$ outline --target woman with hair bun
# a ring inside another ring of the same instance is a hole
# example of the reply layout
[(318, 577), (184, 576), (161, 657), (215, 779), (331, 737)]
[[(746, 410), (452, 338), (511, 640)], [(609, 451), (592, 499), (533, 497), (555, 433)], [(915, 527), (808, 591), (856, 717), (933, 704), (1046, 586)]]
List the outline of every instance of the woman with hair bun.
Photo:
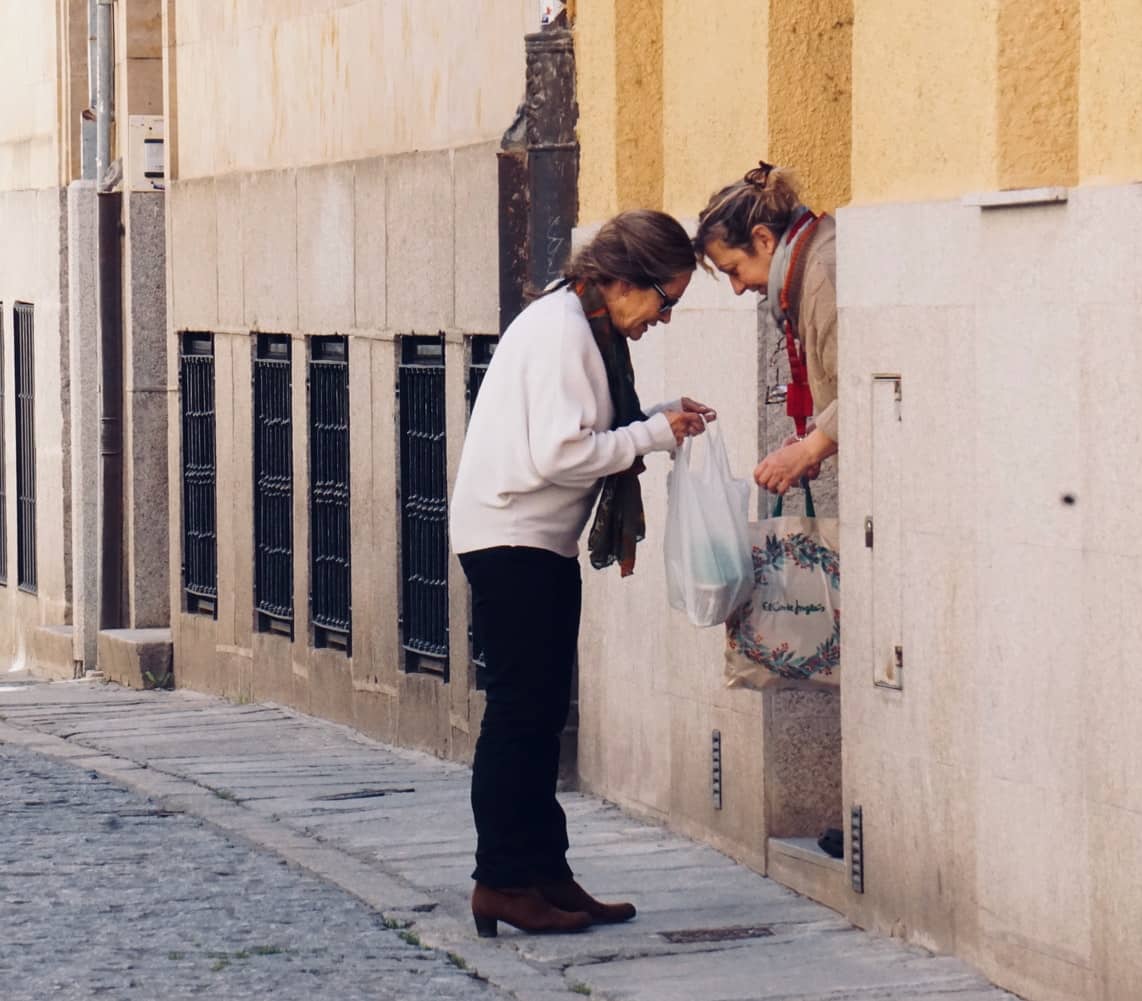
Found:
[(568, 845), (565, 815), (556, 798), (560, 735), (568, 714), (581, 608), (578, 540), (595, 505), (595, 516), (588, 540), (592, 565), (599, 568), (618, 562), (624, 576), (633, 571), (636, 543), (644, 537), (644, 519), (638, 480), (646, 453), (672, 450), (716, 416), (710, 408), (686, 397), (642, 412), (627, 344), (660, 323), (667, 325), (696, 268), (698, 259), (687, 233), (674, 218), (656, 211), (633, 211), (614, 216), (570, 262), (561, 283), (529, 305), (506, 330), (491, 361), (472, 412), (450, 506), (451, 542), (472, 588), (473, 615), (486, 661), (486, 707), (474, 756), (471, 797), (477, 835), (472, 912), (480, 936), (495, 936), (499, 920), (529, 932), (567, 932), (633, 918), (634, 905), (600, 903), (577, 884), (565, 859)]
[(764, 458), (754, 470), (754, 479), (762, 489), (781, 494), (806, 477), (816, 477), (821, 461), (838, 450), (837, 377), (837, 331), (835, 221), (827, 215), (816, 215), (801, 203), (788, 171), (763, 162), (742, 179), (716, 192), (700, 215), (694, 249), (728, 277), (736, 295), (749, 290), (767, 298), (775, 323), (786, 335), (793, 377), (786, 406), (796, 425), (798, 433)]

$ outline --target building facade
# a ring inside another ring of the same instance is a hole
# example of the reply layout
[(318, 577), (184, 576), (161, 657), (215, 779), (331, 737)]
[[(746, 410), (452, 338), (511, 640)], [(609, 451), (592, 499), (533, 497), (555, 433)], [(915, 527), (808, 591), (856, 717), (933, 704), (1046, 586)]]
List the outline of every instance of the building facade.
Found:
[[(580, 771), (584, 786), (710, 841), (870, 928), (965, 957), (1021, 997), (1121, 1001), (1142, 995), (1142, 966), (1130, 944), (1142, 928), (1138, 809), (1139, 697), (1128, 665), (1142, 638), (1127, 609), (1142, 589), (1135, 539), (1142, 484), (1138, 454), (1139, 235), (1142, 73), (1130, 55), (1142, 37), (1142, 12), (1124, 0), (1019, 0), (912, 6), (880, 1), (736, 4), (578, 2), (576, 35), (594, 55), (581, 55), (582, 225), (639, 201), (691, 218), (710, 192), (764, 158), (800, 169), (808, 203), (837, 213), (842, 445), (838, 469), (844, 619), (840, 704), (825, 693), (723, 691), (719, 643), (665, 617), (660, 582), (593, 581), (582, 660)], [(700, 388), (725, 415), (765, 398), (736, 382), (738, 330), (696, 297), (684, 305), (657, 360), (695, 380), (726, 364)], [(846, 829), (846, 861), (831, 862), (804, 840), (830, 812)], [(719, 733), (720, 802), (710, 797), (712, 733)], [(636, 69), (623, 60), (637, 38), (644, 41)], [(704, 346), (690, 358), (684, 325)], [(629, 622), (656, 623), (634, 635)]]
[[(710, 193), (764, 159), (795, 168), (810, 206), (837, 214), (842, 452), (824, 471), (817, 508), (841, 519), (845, 622), (841, 689), (726, 690), (720, 629), (696, 630), (667, 605), (661, 560), (667, 458), (651, 458), (642, 481), (649, 528), (633, 578), (586, 569), (576, 722), (566, 738), (578, 785), (720, 848), (866, 926), (969, 959), (1000, 984), (1037, 1001), (1126, 1001), (1142, 995), (1142, 966), (1132, 945), (1142, 927), (1139, 699), (1128, 665), (1142, 638), (1130, 611), (1142, 587), (1135, 542), (1142, 471), (1138, 425), (1142, 129), (1137, 51), (1142, 22), (1135, 0), (981, 0), (941, 6), (872, 0), (729, 2), (576, 0), (553, 27), (533, 0), (442, 4), (408, 0), (64, 0), (39, 5), (0, 0), (0, 221), (15, 238), (0, 242), (0, 653), (60, 678), (95, 670), (133, 684), (173, 683), (243, 699), (273, 699), (393, 742), (468, 761), (481, 718), (480, 651), (461, 567), (446, 546), (447, 500), (472, 399), (525, 281), (542, 281), (576, 241), (621, 208), (661, 207), (692, 225)], [(785, 380), (765, 307), (700, 271), (671, 320), (632, 348), (643, 400), (693, 396), (716, 407), (739, 476), (790, 430), (769, 389)], [(813, 845), (823, 826), (844, 826), (846, 859), (830, 860)]]

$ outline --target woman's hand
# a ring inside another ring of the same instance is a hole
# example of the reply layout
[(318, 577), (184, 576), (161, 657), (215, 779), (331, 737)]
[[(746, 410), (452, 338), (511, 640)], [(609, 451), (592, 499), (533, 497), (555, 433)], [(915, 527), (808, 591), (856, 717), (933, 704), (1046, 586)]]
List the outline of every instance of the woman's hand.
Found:
[[(705, 422), (700, 411), (663, 411), (668, 420), (677, 445), (681, 445), (686, 437), (695, 436), (702, 433), (705, 429)], [(687, 401), (683, 400), (684, 407)]]
[(687, 413), (696, 413), (702, 415), (707, 421), (712, 421), (717, 419), (717, 415), (715, 410), (702, 403), (696, 401), (688, 397), (683, 397), (681, 401), (683, 411)]
[[(820, 461), (812, 463), (802, 474), (802, 477), (810, 480), (814, 480), (818, 478), (820, 473), (821, 465)], [(782, 443), (783, 447), (795, 444), (802, 439), (798, 435), (794, 434), (787, 437)], [(814, 424), (810, 422), (807, 429), (807, 435), (816, 429)]]
[(772, 493), (783, 494), (804, 477), (825, 458), (837, 452), (837, 444), (816, 428), (805, 438), (785, 445), (766, 456), (754, 471), (754, 478), (758, 486)]

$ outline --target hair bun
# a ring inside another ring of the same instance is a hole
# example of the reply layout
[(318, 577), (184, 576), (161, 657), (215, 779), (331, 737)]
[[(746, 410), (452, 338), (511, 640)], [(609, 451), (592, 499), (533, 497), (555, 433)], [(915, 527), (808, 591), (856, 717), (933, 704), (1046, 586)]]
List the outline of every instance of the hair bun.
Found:
[(753, 186), (759, 190), (766, 190), (770, 175), (777, 167), (760, 159), (758, 167), (751, 170), (745, 175), (744, 181)]

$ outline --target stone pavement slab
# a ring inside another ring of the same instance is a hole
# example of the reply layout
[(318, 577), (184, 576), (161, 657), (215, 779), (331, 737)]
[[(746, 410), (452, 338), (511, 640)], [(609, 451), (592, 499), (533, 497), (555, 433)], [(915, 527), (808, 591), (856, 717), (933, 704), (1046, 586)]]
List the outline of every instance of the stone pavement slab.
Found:
[(560, 795), (568, 816), (572, 865), (584, 885), (614, 899), (632, 898), (640, 909), (636, 921), (571, 936), (526, 936), (502, 925), (498, 940), (477, 939), (467, 907), (474, 840), (468, 805), (468, 768), (374, 742), (347, 728), (268, 704), (238, 705), (187, 691), (137, 692), (89, 682), (64, 683), (0, 686), (0, 742), (69, 760), (271, 851), (346, 890), (435, 949), (446, 951), (517, 1001), (550, 1001), (587, 995), (607, 1001), (996, 1001), (1012, 998), (959, 961), (856, 930), (837, 914), (745, 868), (718, 853), (584, 794)]

